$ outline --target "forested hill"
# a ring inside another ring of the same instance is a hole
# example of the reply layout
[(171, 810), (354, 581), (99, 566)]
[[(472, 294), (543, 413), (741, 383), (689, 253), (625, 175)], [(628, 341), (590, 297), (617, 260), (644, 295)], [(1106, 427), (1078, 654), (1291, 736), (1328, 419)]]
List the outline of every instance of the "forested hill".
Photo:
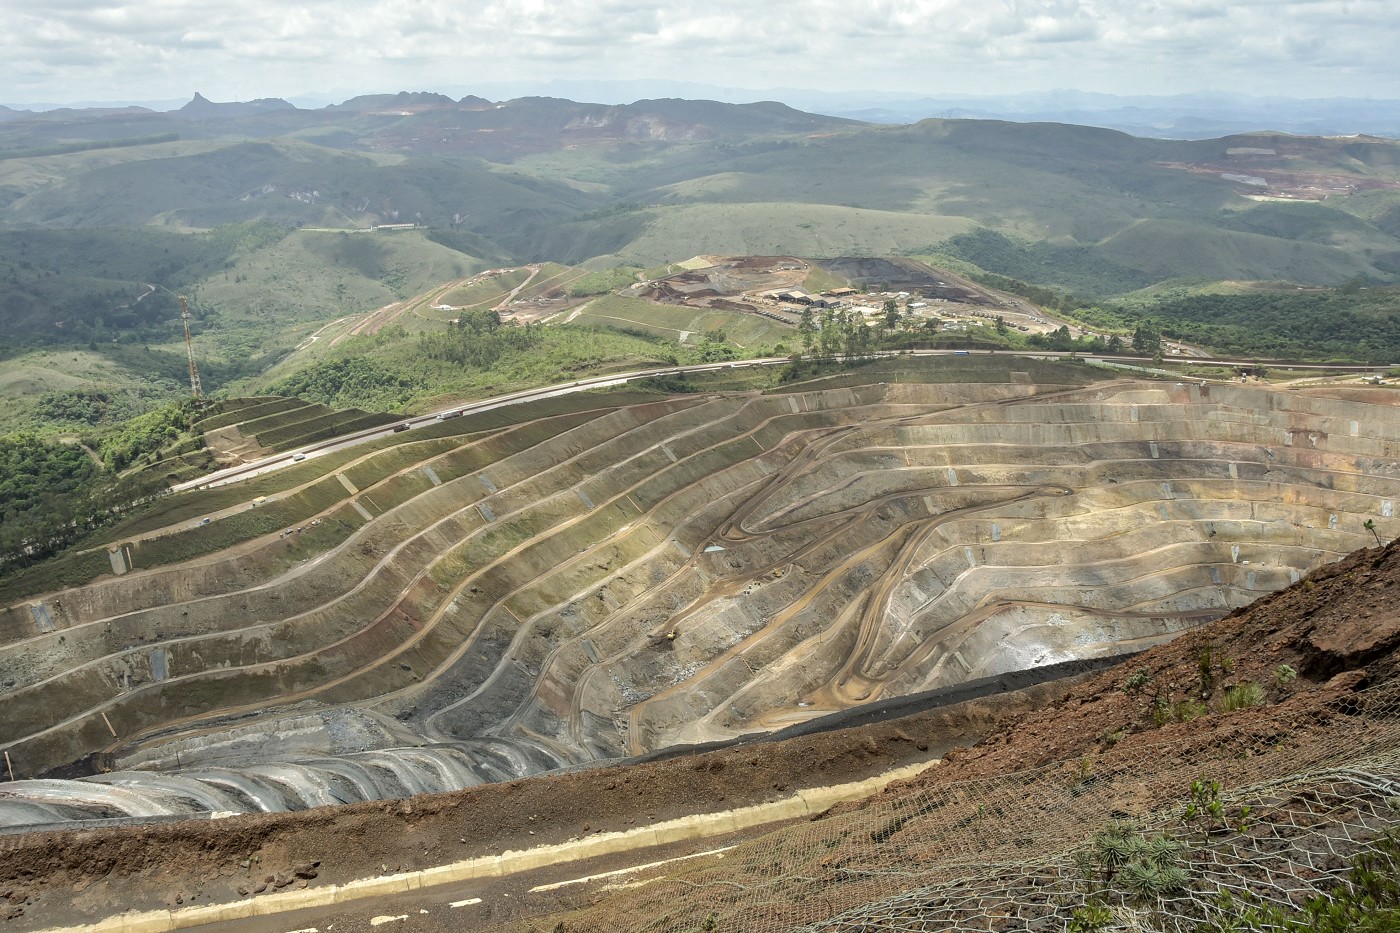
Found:
[(81, 438), (71, 438), (61, 442), (27, 433), (0, 435), (0, 577), (52, 555), (118, 516), (120, 511), (163, 491), (167, 481), (161, 470), (122, 474), (130, 468), (155, 464), (167, 455), (196, 450), (202, 445), (189, 434), (191, 405), (173, 405), (133, 418), (121, 426)]
[[(0, 135), (0, 380), (19, 399), (9, 424), (34, 429), (39, 407), (64, 408), (100, 393), (115, 413), (179, 399), (189, 383), (178, 296), (186, 295), (205, 388), (258, 389), (296, 374), (276, 368), (330, 322), (362, 316), (488, 270), (554, 263), (590, 270), (621, 268), (631, 277), (706, 255), (827, 258), (923, 255), (961, 262), (970, 275), (994, 276), (1027, 294), (1040, 288), (1071, 312), (1085, 306), (1126, 335), (1141, 325), (1208, 345), (1268, 355), (1394, 355), (1389, 286), (1400, 280), (1400, 143), (1382, 139), (1297, 137), (1265, 132), (1194, 141), (1147, 139), (1081, 126), (939, 119), (892, 127), (806, 113), (778, 104), (663, 99), (613, 106), (539, 97), (504, 101), (410, 92), (371, 95), (313, 111), (274, 99), (237, 104), (198, 100), (171, 114), (137, 108), (3, 116)], [(398, 382), (463, 354), (437, 346), (404, 373), (331, 373), (386, 411), (424, 388)], [(688, 350), (724, 323), (640, 322), (648, 338), (689, 336)], [(599, 336), (599, 359), (657, 355), (649, 343)], [(639, 322), (625, 314), (590, 318), (590, 327), (627, 328)], [(728, 342), (728, 353), (782, 341), (756, 336)], [(1314, 296), (1355, 286), (1346, 300)]]

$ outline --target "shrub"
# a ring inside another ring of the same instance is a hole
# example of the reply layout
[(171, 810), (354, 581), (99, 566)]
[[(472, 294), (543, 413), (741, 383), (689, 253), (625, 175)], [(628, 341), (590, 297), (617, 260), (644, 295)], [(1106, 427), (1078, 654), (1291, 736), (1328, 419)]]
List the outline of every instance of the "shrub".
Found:
[(1172, 710), (1171, 705), (1167, 699), (1159, 696), (1155, 700), (1153, 706), (1153, 720), (1156, 727), (1160, 728), (1172, 721)]
[(1150, 683), (1152, 678), (1151, 672), (1146, 668), (1141, 668), (1128, 678), (1124, 683), (1123, 690), (1129, 693), (1136, 693), (1140, 691)]
[(1263, 688), (1257, 683), (1250, 681), (1245, 681), (1228, 689), (1219, 702), (1220, 712), (1229, 712), (1241, 709), (1257, 706), (1263, 703), (1265, 696)]
[[(1132, 824), (1124, 821), (1113, 821), (1093, 835), (1088, 850), (1083, 850), (1075, 856), (1076, 865), (1086, 880), (1103, 886), (1096, 896), (1115, 890), (1130, 901), (1141, 903), (1170, 895), (1187, 888), (1188, 874), (1180, 862), (1183, 846), (1164, 834), (1146, 836)], [(1094, 929), (1090, 922), (1097, 915), (1092, 908), (1102, 905), (1095, 900), (1083, 908), (1081, 929)]]
[(1200, 692), (1203, 698), (1208, 697), (1214, 689), (1213, 657), (1214, 645), (1208, 642), (1198, 650), (1197, 657)]
[(1195, 826), (1208, 834), (1214, 831), (1222, 830), (1228, 826), (1224, 803), (1221, 797), (1222, 786), (1219, 781), (1213, 780), (1208, 781), (1197, 779), (1190, 784), (1190, 800), (1182, 816), (1183, 823)]
[(1177, 864), (1160, 866), (1149, 861), (1137, 861), (1124, 866), (1119, 883), (1132, 900), (1139, 902), (1154, 900), (1179, 892), (1186, 887), (1187, 877), (1185, 870)]
[(1106, 747), (1111, 748), (1124, 738), (1127, 733), (1126, 727), (1120, 727), (1116, 729), (1106, 728), (1098, 736), (1099, 741)]

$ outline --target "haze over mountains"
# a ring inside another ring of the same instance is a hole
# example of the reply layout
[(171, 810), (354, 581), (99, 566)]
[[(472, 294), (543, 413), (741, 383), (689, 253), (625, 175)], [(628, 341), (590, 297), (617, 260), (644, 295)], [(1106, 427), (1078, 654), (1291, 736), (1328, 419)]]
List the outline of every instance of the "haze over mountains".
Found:
[[(891, 127), (799, 111), (778, 103), (731, 104), (667, 98), (614, 106), (535, 97), (494, 103), (478, 96), (401, 93), (362, 96), (319, 110), (297, 109), (281, 99), (219, 104), (198, 96), (176, 111), (161, 113), (136, 108), (9, 115), (0, 143), (7, 160), (50, 159), (43, 170), (0, 172), (0, 223), (64, 228), (163, 225), (200, 229), (253, 220), (336, 228), (406, 220), (475, 233), (519, 260), (579, 261), (602, 258), (644, 265), (703, 250), (701, 241), (676, 241), (681, 226), (715, 233), (710, 252), (882, 253), (922, 248), (977, 227), (1096, 250), (1143, 285), (1184, 273), (1207, 278), (1284, 279), (1326, 285), (1360, 274), (1382, 282), (1395, 273), (1394, 144), (1380, 139), (1288, 139), (1268, 134), (1173, 142), (1060, 124), (943, 120)], [(1210, 241), (1230, 229), (1228, 252), (1180, 243), (1179, 223), (1206, 223)], [(99, 149), (103, 157), (60, 158)]]
[[(873, 91), (830, 91), (785, 87), (756, 89), (680, 81), (634, 80), (557, 80), (545, 82), (493, 82), (439, 87), (438, 92), (455, 97), (480, 95), (496, 101), (543, 95), (612, 105), (662, 97), (701, 99), (740, 104), (774, 100), (813, 113), (887, 124), (913, 123), (930, 118), (1000, 119), (1021, 122), (1058, 122), (1115, 129), (1138, 136), (1183, 139), (1200, 139), (1243, 132), (1267, 130), (1304, 135), (1371, 135), (1400, 138), (1400, 100), (1380, 98), (1318, 98), (1268, 97), (1234, 93), (1198, 93), (1167, 95), (1122, 95), (1066, 89), (991, 95)], [(0, 105), (0, 121), (15, 116), (9, 112), (140, 107), (160, 112), (176, 110), (188, 105), (186, 100), (113, 99), (64, 102), (8, 102)], [(307, 110), (337, 105), (357, 95), (349, 94), (304, 93), (288, 95), (283, 103)]]

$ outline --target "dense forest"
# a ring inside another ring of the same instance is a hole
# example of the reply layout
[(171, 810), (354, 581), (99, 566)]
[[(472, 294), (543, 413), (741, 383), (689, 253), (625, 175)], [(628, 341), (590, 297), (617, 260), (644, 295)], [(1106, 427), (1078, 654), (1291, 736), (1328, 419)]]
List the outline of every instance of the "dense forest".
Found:
[(368, 411), (398, 409), (427, 385), (426, 380), (396, 372), (369, 358), (361, 356), (343, 356), (335, 359), (320, 362), (271, 386), (268, 391), (271, 395), (294, 396), (336, 408), (358, 408)]
[(1400, 290), (1393, 288), (1362, 288), (1354, 283), (1339, 289), (1235, 294), (1174, 294), (1143, 301), (1125, 301), (1075, 313), (1085, 322), (1129, 328), (1146, 322), (1159, 329), (1165, 336), (1235, 354), (1267, 358), (1400, 361)]
[[(0, 280), (5, 286), (0, 304), (0, 336), (10, 354), (24, 347), (113, 342), (165, 342), (172, 332), (170, 322), (180, 316), (176, 294), (225, 268), (237, 251), (272, 245), (290, 232), (270, 224), (235, 224), (193, 235), (148, 228), (129, 230), (0, 230)], [(197, 303), (193, 309), (197, 320), (203, 313)]]
[(123, 511), (164, 491), (166, 481), (159, 471), (140, 471), (131, 468), (155, 463), (175, 451), (196, 448), (201, 442), (189, 432), (194, 402), (167, 406), (126, 421), (116, 428), (69, 442), (60, 442), (27, 432), (0, 437), (0, 575), (57, 553), (90, 532), (117, 518)]
[(992, 230), (982, 229), (951, 237), (937, 247), (938, 251), (969, 262), (991, 273), (1025, 282), (1043, 282), (1072, 293), (1089, 296), (1106, 296), (1129, 292), (1149, 286), (1160, 277), (1106, 260), (1093, 248), (1046, 241), (1018, 241)]
[(75, 525), (91, 519), (89, 500), (102, 469), (81, 446), (45, 441), (30, 433), (0, 438), (0, 501), (3, 505), (0, 515), (0, 551), (12, 558), (42, 556), (66, 544)]

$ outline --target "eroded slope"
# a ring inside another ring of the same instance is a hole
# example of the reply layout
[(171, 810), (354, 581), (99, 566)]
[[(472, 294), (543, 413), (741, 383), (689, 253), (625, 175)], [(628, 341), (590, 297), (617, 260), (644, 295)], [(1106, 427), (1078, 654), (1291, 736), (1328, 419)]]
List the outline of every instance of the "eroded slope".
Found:
[(288, 563), (298, 537), (280, 531), (192, 561), (142, 571), (141, 546), (132, 549), (135, 572), (15, 606), (0, 614), (0, 660), (9, 682), (0, 729), (19, 776), (32, 777), (100, 751), (93, 764), (117, 771), (82, 783), (18, 781), (0, 810), (7, 823), (103, 815), (282, 809), (438, 790), (777, 727), (861, 703), (1071, 658), (1104, 656), (1148, 646), (1246, 603), (1371, 540), (1368, 520), (1385, 529), (1400, 491), (1400, 420), (1394, 408), (1234, 386), (1114, 382), (1081, 387), (1018, 374), (1008, 381), (890, 385), (699, 398), (557, 416), (490, 433), (402, 445), (367, 455), (307, 487), (343, 534), (320, 553)]

